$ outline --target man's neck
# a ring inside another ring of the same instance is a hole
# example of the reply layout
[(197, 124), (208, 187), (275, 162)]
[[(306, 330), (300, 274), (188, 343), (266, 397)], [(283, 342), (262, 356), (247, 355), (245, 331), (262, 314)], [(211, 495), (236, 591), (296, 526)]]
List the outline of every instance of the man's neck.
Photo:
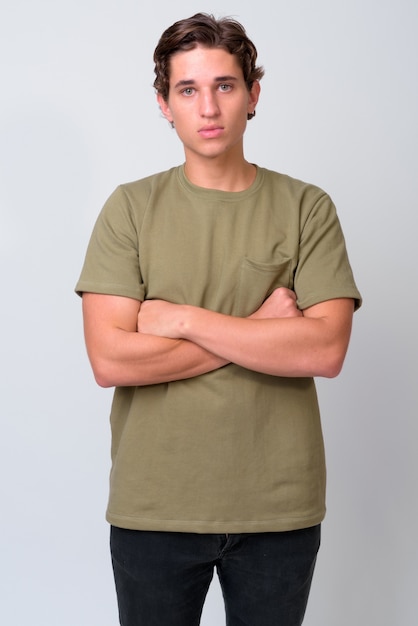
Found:
[(185, 170), (185, 174), (187, 178), (191, 183), (201, 187), (231, 192), (243, 191), (251, 186), (256, 177), (256, 167), (242, 158), (233, 162), (227, 158), (218, 157), (213, 159), (206, 159), (187, 158), (186, 154)]

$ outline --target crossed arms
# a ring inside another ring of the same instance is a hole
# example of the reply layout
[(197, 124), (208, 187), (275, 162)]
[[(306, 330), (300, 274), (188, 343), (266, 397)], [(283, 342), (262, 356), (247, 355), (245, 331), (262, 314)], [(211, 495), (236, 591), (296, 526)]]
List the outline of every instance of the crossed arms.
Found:
[(272, 293), (256, 312), (247, 318), (235, 317), (188, 305), (179, 305), (157, 300), (140, 302), (130, 298), (90, 293), (83, 293), (83, 314), (86, 345), (95, 378), (99, 386), (140, 386), (190, 378), (212, 371), (231, 363), (256, 371), (277, 376), (294, 377), (316, 376), (335, 377), (341, 370), (348, 346), (351, 330), (354, 302), (349, 298), (334, 299), (314, 305), (301, 312), (297, 307), (295, 293), (285, 288), (279, 288)]

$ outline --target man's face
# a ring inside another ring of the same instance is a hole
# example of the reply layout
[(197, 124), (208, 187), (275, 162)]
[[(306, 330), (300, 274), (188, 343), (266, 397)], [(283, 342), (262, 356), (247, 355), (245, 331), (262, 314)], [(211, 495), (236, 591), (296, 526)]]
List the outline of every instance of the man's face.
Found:
[(256, 81), (249, 93), (245, 83), (242, 70), (236, 57), (225, 50), (216, 48), (210, 49), (198, 46), (194, 50), (178, 52), (170, 60), (170, 84), (168, 102), (158, 96), (159, 105), (165, 117), (174, 124), (178, 135), (184, 145), (186, 158), (200, 157), (207, 158), (214, 158), (230, 151), (242, 152), (242, 141), (247, 122), (247, 114), (253, 112), (258, 100), (259, 85)]

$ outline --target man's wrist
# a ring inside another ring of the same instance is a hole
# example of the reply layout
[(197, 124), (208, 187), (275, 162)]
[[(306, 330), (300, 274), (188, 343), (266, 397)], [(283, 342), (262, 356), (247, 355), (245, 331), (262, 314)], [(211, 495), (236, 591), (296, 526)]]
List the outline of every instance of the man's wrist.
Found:
[(189, 336), (191, 325), (192, 327), (191, 320), (193, 318), (194, 310), (197, 308), (190, 305), (179, 305), (178, 312), (178, 316), (176, 320), (176, 329), (179, 339), (189, 339)]

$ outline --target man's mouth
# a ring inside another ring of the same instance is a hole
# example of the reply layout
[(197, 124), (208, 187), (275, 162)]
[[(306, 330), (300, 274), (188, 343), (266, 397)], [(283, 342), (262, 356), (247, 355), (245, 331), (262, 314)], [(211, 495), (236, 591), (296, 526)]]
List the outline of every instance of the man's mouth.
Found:
[(200, 128), (198, 132), (201, 137), (209, 139), (218, 137), (224, 132), (224, 128), (218, 125), (209, 125), (201, 128)]

